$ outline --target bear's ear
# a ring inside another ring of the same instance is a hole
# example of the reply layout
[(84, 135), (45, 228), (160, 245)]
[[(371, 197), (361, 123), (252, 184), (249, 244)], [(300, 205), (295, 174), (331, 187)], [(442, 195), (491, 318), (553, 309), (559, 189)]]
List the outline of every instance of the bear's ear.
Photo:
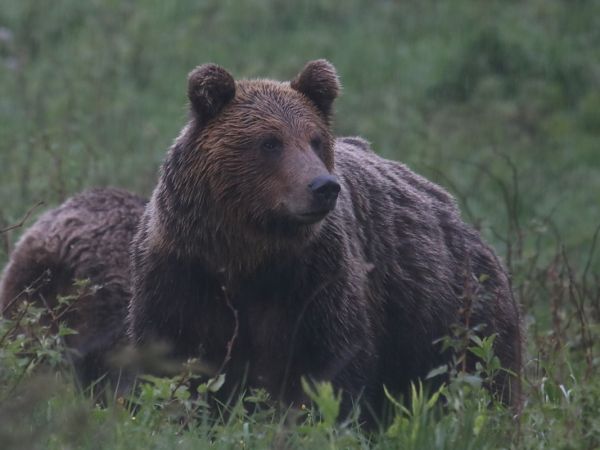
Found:
[(321, 112), (327, 121), (330, 118), (333, 102), (338, 95), (341, 87), (334, 65), (323, 59), (308, 62), (304, 68), (290, 83), (291, 88), (295, 89), (303, 94), (313, 102)]
[(234, 98), (235, 94), (235, 82), (233, 78), (226, 70), (215, 64), (205, 64), (195, 68), (188, 76), (188, 97), (191, 103), (191, 108), (199, 124), (203, 125), (218, 114), (222, 108)]

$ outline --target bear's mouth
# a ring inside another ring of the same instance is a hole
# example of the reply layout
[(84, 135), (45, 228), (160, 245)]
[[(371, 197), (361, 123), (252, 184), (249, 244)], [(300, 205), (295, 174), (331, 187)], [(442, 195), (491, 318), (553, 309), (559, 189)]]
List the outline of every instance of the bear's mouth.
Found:
[(311, 211), (295, 215), (299, 223), (307, 224), (312, 224), (320, 221), (324, 219), (331, 210), (332, 209), (323, 209), (325, 210)]

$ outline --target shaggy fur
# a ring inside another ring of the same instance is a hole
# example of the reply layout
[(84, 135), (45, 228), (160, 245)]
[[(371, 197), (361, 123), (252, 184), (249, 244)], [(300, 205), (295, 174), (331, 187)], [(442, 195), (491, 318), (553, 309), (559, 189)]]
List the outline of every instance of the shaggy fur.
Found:
[[(360, 396), (377, 417), (382, 408), (384, 383), (393, 393), (405, 394), (410, 383), (449, 359), (434, 341), (452, 333), (452, 325), (468, 322), (469, 326), (480, 326), (482, 336), (496, 333), (495, 350), (503, 365), (518, 376), (500, 376), (493, 387), (508, 402), (518, 403), (521, 343), (519, 310), (511, 294), (508, 278), (496, 256), (471, 227), (463, 223), (452, 196), (399, 163), (379, 158), (361, 138), (334, 139), (330, 130), (332, 105), (341, 88), (334, 68), (324, 60), (311, 62), (290, 84), (268, 80), (236, 81), (223, 69), (214, 65), (199, 66), (188, 78), (191, 117), (167, 155), (156, 189), (149, 203), (132, 194), (112, 189), (92, 190), (75, 197), (41, 217), (21, 238), (0, 281), (0, 304), (7, 314), (23, 298), (55, 305), (57, 295), (72, 294), (74, 279), (89, 279), (96, 288), (76, 302), (76, 309), (65, 318), (79, 334), (68, 337), (68, 345), (78, 353), (77, 368), (85, 384), (107, 372), (106, 354), (123, 343), (126, 314), (128, 333), (137, 346), (166, 341), (177, 358), (200, 357), (208, 367), (219, 367), (226, 361), (227, 381), (222, 393), (231, 393), (242, 382), (267, 389), (274, 397), (295, 405), (306, 400), (300, 384), (301, 377), (331, 381), (345, 392), (345, 406)], [(335, 206), (317, 202), (311, 185), (325, 176), (342, 186)], [(43, 278), (47, 269), (51, 278), (32, 291), (25, 289)], [(138, 230), (131, 247), (131, 273), (128, 262), (128, 247), (137, 226)]]
[[(157, 184), (132, 245), (132, 298), (129, 310), (129, 335), (139, 347), (155, 341), (168, 341), (176, 357), (198, 356), (216, 368), (224, 361), (235, 330), (235, 309), (239, 327), (227, 367), (226, 393), (245, 379), (249, 385), (266, 388), (274, 397), (295, 405), (304, 400), (300, 377), (331, 381), (346, 393), (346, 404), (359, 396), (378, 414), (383, 400), (382, 384), (395, 393), (405, 393), (409, 383), (446, 361), (450, 354), (442, 354), (436, 340), (451, 333), (452, 325), (469, 321), (469, 326), (482, 325), (481, 335), (497, 334), (495, 349), (504, 367), (520, 374), (520, 312), (512, 296), (507, 275), (494, 253), (462, 219), (451, 195), (411, 171), (404, 165), (378, 157), (361, 138), (333, 139), (329, 126), (332, 103), (340, 88), (335, 69), (323, 60), (309, 63), (291, 84), (267, 80), (237, 81), (232, 89), (230, 74), (215, 66), (201, 66), (190, 75), (188, 90), (192, 107), (191, 119), (169, 151)], [(336, 176), (341, 188), (336, 208), (323, 218), (315, 219), (309, 181), (324, 174)], [(519, 399), (519, 377), (501, 376), (494, 387), (508, 401)]]
[[(22, 300), (26, 300), (53, 307), (57, 304), (57, 295), (75, 295), (74, 280), (89, 279), (90, 283), (83, 296), (75, 300), (72, 310), (63, 318), (68, 326), (76, 330), (79, 334), (66, 336), (67, 345), (74, 350), (75, 366), (82, 382), (86, 385), (110, 371), (106, 359), (107, 354), (124, 341), (124, 319), (130, 294), (129, 287), (130, 281), (128, 248), (146, 203), (143, 199), (124, 191), (113, 189), (94, 189), (75, 196), (57, 208), (46, 212), (22, 236), (11, 255), (0, 281), (0, 307), (4, 314), (10, 314)], [(111, 377), (118, 375), (111, 372)]]

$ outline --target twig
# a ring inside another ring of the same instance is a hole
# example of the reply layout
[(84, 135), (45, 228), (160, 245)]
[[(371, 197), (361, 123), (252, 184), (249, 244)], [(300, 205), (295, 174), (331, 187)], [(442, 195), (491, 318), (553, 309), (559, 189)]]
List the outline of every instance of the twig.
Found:
[(467, 355), (471, 317), (473, 310), (477, 287), (473, 288), (472, 279), (475, 275), (472, 268), (470, 256), (468, 254), (465, 261), (465, 277), (463, 293), (463, 298), (465, 302), (461, 312), (462, 312), (464, 320), (465, 342), (462, 343), (461, 354), (459, 357), (459, 362), (461, 359), (462, 372), (467, 373)]
[(40, 201), (37, 203), (28, 210), (25, 215), (21, 220), (21, 221), (14, 225), (12, 225), (3, 229), (0, 229), (0, 234), (3, 234), (14, 229), (16, 229), (22, 227), (36, 208), (45, 204), (44, 203), (43, 201)]
[(511, 209), (512, 213), (509, 218), (514, 223), (517, 240), (517, 254), (520, 258), (522, 254), (523, 241), (521, 227), (518, 214), (520, 203), (519, 172), (517, 167), (513, 160), (506, 154), (500, 151), (494, 146), (492, 146), (492, 152), (504, 160), (509, 167), (512, 175), (512, 190)]
[(583, 292), (586, 294), (588, 293), (587, 282), (587, 276), (592, 263), (597, 243), (598, 237), (600, 233), (600, 225), (598, 225), (593, 236), (592, 243), (588, 256), (585, 268), (581, 279), (582, 281)]
[(589, 330), (589, 326), (585, 314), (585, 298), (578, 288), (574, 275), (564, 248), (563, 246), (562, 253), (562, 257), (566, 268), (566, 272), (569, 282), (568, 291), (569, 289), (570, 297), (575, 306), (580, 326), (587, 369), (586, 372), (586, 378), (590, 377), (593, 371), (593, 355), (592, 351), (593, 341)]
[(472, 223), (479, 229), (480, 225), (481, 219), (477, 218), (470, 206), (468, 196), (463, 192), (459, 188), (455, 182), (441, 170), (431, 165), (424, 165), (427, 169), (441, 179), (444, 184), (449, 187), (453, 194), (457, 197), (461, 204), (468, 220)]
[(21, 291), (13, 298), (6, 304), (4, 305), (0, 311), (0, 315), (2, 315), (11, 308), (16, 301), (24, 294), (28, 294), (32, 292), (36, 292), (38, 290), (44, 285), (44, 282), (47, 282), (44, 277), (49, 275), (49, 270), (45, 270), (42, 274), (35, 279), (31, 284)]
[(239, 323), (238, 312), (232, 304), (226, 289), (225, 285), (223, 285), (222, 288), (226, 305), (230, 310), (233, 316), (234, 320), (234, 329), (231, 337), (226, 346), (226, 353), (224, 358), (220, 366), (212, 379), (216, 379), (224, 370), (226, 366), (231, 359), (233, 347), (238, 337), (239, 329)]
[(0, 347), (4, 342), (4, 341), (10, 334), (10, 333), (18, 328), (22, 320), (26, 314), (29, 308), (30, 304), (29, 302), (23, 309), (23, 310), (19, 316), (15, 321), (15, 324), (4, 333), (0, 339)]

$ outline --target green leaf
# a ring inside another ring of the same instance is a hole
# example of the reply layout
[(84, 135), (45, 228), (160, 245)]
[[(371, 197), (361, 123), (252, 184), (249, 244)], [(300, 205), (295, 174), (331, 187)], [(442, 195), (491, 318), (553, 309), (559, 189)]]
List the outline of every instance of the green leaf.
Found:
[(218, 391), (223, 385), (225, 381), (225, 374), (223, 373), (214, 378), (211, 378), (206, 384), (208, 391), (213, 392), (213, 393)]
[(446, 365), (441, 365), (434, 369), (429, 372), (425, 378), (426, 379), (430, 379), (447, 373), (448, 371), (448, 366)]
[(341, 403), (341, 392), (335, 393), (332, 384), (329, 382), (320, 382), (314, 383), (314, 389), (303, 377), (301, 381), (304, 391), (317, 406), (322, 416), (324, 424), (329, 427), (333, 427), (338, 417)]
[(61, 324), (58, 331), (58, 336), (62, 336), (73, 335), (78, 334), (78, 331), (68, 327)]

